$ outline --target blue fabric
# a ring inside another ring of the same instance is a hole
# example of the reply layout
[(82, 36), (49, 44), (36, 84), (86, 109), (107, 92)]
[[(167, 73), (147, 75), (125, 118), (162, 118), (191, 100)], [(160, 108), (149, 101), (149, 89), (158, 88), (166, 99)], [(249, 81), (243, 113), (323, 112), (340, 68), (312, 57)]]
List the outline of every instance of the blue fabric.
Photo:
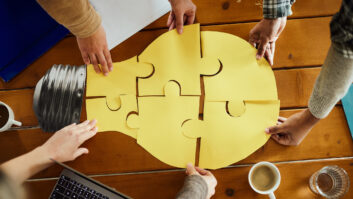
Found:
[(0, 29), (1, 27), (0, 36), (1, 51), (0, 56), (0, 77), (6, 82), (10, 80), (43, 54), (59, 41), (66, 36), (69, 32), (66, 28), (59, 24), (46, 13), (35, 0), (2, 0), (0, 3)]
[(349, 90), (345, 96), (342, 100), (341, 99), (342, 103), (346, 117), (347, 122), (349, 126), (349, 128), (353, 139), (353, 84), (352, 84), (349, 89)]

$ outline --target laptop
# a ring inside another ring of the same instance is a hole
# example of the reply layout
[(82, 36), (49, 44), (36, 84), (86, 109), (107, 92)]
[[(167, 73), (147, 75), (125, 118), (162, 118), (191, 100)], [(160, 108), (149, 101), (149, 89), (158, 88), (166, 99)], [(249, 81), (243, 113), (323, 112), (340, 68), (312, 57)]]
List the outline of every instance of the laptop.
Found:
[(55, 163), (65, 168), (61, 173), (49, 198), (50, 199), (129, 199), (131, 198), (99, 182), (94, 180), (62, 163), (56, 161), (52, 159)]

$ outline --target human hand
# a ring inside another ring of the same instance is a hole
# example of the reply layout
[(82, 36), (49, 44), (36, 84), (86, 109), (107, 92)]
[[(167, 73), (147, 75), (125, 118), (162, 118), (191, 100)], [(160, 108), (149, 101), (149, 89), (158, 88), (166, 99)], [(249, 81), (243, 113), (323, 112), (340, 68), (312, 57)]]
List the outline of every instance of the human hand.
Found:
[(311, 113), (309, 109), (304, 110), (304, 111), (297, 113), (294, 114), (287, 119), (282, 117), (279, 117), (277, 125), (275, 126), (270, 127), (266, 129), (266, 133), (271, 134), (271, 138), (273, 139), (280, 144), (285, 145), (291, 145), (296, 146), (300, 144), (313, 127), (320, 119), (314, 117)]
[[(96, 72), (96, 73), (100, 73), (102, 68), (102, 73), (106, 76), (113, 70), (113, 66), (110, 52), (108, 49), (108, 47), (106, 39), (106, 35), (103, 27), (101, 25), (96, 32), (92, 35), (88, 37), (84, 38), (78, 38), (77, 36), (77, 41), (84, 63), (88, 65), (88, 64), (92, 64), (93, 65)], [(99, 65), (100, 63), (101, 67), (100, 69)]]
[(45, 143), (41, 146), (42, 150), (41, 151), (45, 152), (48, 157), (48, 159), (51, 158), (59, 162), (71, 161), (75, 159), (83, 154), (87, 154), (89, 152), (87, 148), (79, 148), (82, 143), (91, 138), (95, 135), (97, 131), (97, 127), (95, 127), (96, 121), (94, 120), (91, 121), (87, 120), (79, 125), (73, 124), (69, 125), (58, 131)]
[(256, 24), (254, 28), (250, 31), (249, 42), (251, 44), (258, 49), (256, 56), (257, 59), (262, 59), (260, 58), (265, 57), (272, 67), (273, 63), (273, 61), (275, 50), (275, 43), (281, 33), (285, 27), (287, 19), (286, 17), (280, 17), (282, 18), (270, 19), (263, 19), (258, 23)]
[(206, 183), (208, 187), (207, 199), (211, 198), (215, 193), (215, 188), (217, 184), (217, 181), (213, 174), (209, 171), (198, 167), (194, 167), (190, 162), (188, 165), (187, 163), (186, 174), (189, 175), (198, 175), (202, 177)]
[(171, 10), (167, 23), (168, 28), (169, 26), (169, 30), (176, 28), (178, 33), (182, 35), (183, 29), (183, 24), (187, 25), (192, 24), (194, 23), (196, 11), (196, 7), (191, 0), (169, 0), (172, 7), (172, 12)]

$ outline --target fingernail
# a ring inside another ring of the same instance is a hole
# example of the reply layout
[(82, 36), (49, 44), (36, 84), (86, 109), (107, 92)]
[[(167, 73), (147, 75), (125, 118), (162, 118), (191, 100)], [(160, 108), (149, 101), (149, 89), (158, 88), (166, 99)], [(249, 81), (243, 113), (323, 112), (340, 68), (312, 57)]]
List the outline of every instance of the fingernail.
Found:
[(109, 69), (110, 73), (113, 69), (113, 67), (110, 67)]
[(270, 132), (269, 128), (266, 128), (265, 131), (268, 135)]
[(258, 60), (262, 57), (260, 55), (256, 55), (256, 59)]
[(178, 31), (179, 34), (182, 34), (183, 32), (182, 28), (181, 30), (180, 28)]
[(108, 76), (108, 73), (104, 73), (104, 76)]

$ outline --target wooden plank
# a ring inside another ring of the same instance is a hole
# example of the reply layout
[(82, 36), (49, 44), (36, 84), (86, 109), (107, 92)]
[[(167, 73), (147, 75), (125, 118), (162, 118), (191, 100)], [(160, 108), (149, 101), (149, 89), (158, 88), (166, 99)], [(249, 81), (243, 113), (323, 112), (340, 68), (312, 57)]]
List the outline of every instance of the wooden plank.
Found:
[[(296, 147), (288, 147), (277, 144), (271, 139), (266, 145), (238, 164), (245, 164), (257, 162), (262, 160), (275, 161), (283, 161), (322, 158), (341, 157), (353, 156), (353, 144), (345, 118), (343, 110), (341, 106), (336, 106), (328, 117), (320, 122), (305, 139), (302, 144)], [(83, 145), (91, 151), (88, 155), (82, 156), (75, 161), (68, 164), (73, 167), (87, 174), (101, 174), (152, 170), (167, 169), (171, 167), (161, 162), (155, 158), (138, 145), (135, 140), (123, 134), (116, 132), (103, 132), (97, 134), (95, 137)], [(0, 151), (7, 151), (0, 154), (0, 163), (25, 153), (44, 143), (52, 134), (48, 133), (44, 133), (39, 129), (33, 129), (29, 130), (21, 130), (5, 132), (0, 134)], [(50, 177), (58, 175), (58, 167), (53, 167), (36, 176), (39, 177)], [(296, 110), (283, 110), (280, 114), (286, 117), (296, 112)]]
[[(298, 19), (288, 21), (287, 27), (278, 41), (274, 68), (289, 67), (289, 68), (307, 66), (321, 65), (325, 58), (330, 43), (329, 34), (329, 25), (330, 17), (321, 17), (323, 18), (305, 19)], [(83, 64), (80, 53), (77, 47), (76, 40), (72, 36), (64, 39), (56, 45), (15, 78), (8, 83), (0, 82), (0, 89), (8, 89), (34, 87), (37, 82), (53, 64), (66, 64), (79, 65)], [(163, 30), (145, 31), (137, 33), (129, 39), (118, 46), (111, 51), (112, 57), (114, 62), (125, 60), (142, 52), (144, 48), (148, 46), (153, 40), (166, 31), (164, 28)], [(249, 31), (256, 23), (244, 23), (242, 24), (223, 25), (211, 26), (203, 26), (201, 30), (207, 30), (227, 32), (238, 36), (245, 39), (248, 38)]]
[[(153, 198), (157, 199), (174, 198), (182, 186), (185, 176), (184, 171), (177, 171), (175, 172), (169, 172), (138, 174), (110, 176), (95, 177), (95, 179), (124, 193), (136, 199), (143, 198)], [(309, 185), (309, 177), (315, 172), (328, 165), (338, 165), (347, 171), (351, 180), (353, 176), (353, 162), (351, 158), (350, 160), (329, 160), (316, 162), (294, 163), (284, 163), (276, 164), (280, 170), (282, 179), (279, 188), (275, 193), (278, 198), (321, 198), (311, 192)], [(213, 172), (218, 181), (216, 189), (216, 194), (212, 198), (216, 199), (227, 198), (268, 198), (267, 196), (256, 194), (250, 187), (248, 183), (248, 173), (251, 166), (221, 169)], [(54, 186), (55, 180), (46, 180), (24, 183), (30, 197), (34, 199), (48, 198), (50, 192)], [(353, 198), (353, 186), (351, 183), (350, 189), (343, 199)]]
[[(239, 0), (235, 1), (227, 0), (223, 1), (217, 0), (192, 0), (197, 7), (196, 20), (203, 24), (220, 24), (225, 23), (244, 22), (255, 21), (259, 20), (263, 18), (262, 11), (262, 0)], [(292, 6), (293, 15), (288, 18), (314, 17), (321, 16), (325, 16), (332, 15), (338, 11), (341, 4), (341, 0), (330, 0), (326, 1), (318, 0), (297, 0), (293, 7)], [(166, 24), (169, 14), (165, 15), (147, 27), (146, 28), (148, 29), (166, 27)]]
[[(306, 107), (316, 78), (320, 71), (320, 68), (311, 68), (309, 69), (278, 70), (274, 71), (277, 83), (278, 93), (282, 108)], [(23, 123), (23, 126), (37, 126), (38, 124), (36, 117), (32, 108), (33, 98), (33, 89), (20, 89), (22, 90), (0, 91), (0, 101), (6, 103), (13, 108), (16, 118)], [(86, 117), (86, 112), (85, 105), (83, 105), (83, 111), (81, 115), (81, 119), (84, 120)]]

